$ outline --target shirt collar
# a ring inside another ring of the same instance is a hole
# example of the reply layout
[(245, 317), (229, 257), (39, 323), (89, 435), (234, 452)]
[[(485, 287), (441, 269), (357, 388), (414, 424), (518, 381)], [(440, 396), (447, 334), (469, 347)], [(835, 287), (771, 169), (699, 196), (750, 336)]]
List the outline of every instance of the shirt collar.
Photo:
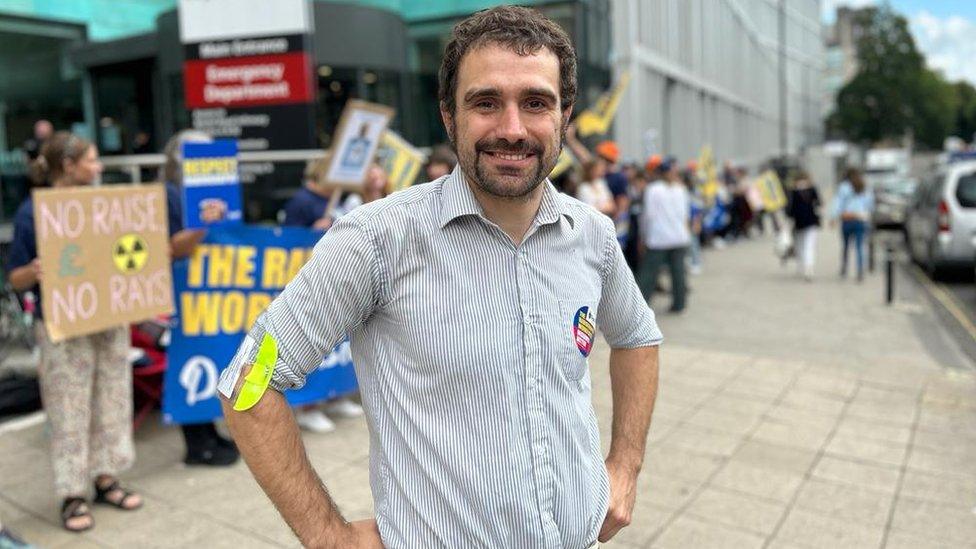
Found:
[[(483, 216), (483, 211), (474, 194), (466, 181), (459, 164), (445, 180), (442, 187), (440, 226), (442, 228), (455, 219), (462, 216), (471, 215)], [(562, 214), (574, 221), (572, 213), (563, 201), (558, 198), (558, 192), (547, 178), (543, 183), (544, 189), (539, 209), (536, 216), (535, 223), (541, 226), (557, 222)]]

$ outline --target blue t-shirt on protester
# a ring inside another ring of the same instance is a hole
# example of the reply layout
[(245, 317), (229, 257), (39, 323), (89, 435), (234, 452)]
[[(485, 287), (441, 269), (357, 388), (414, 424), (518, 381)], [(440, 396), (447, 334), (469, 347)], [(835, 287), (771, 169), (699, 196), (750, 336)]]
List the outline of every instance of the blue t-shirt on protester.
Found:
[(179, 186), (171, 182), (166, 182), (166, 194), (168, 213), (168, 222), (169, 236), (171, 237), (176, 233), (183, 230), (182, 207), (182, 194)]
[(283, 225), (287, 226), (310, 227), (323, 216), (328, 206), (329, 198), (317, 194), (303, 186), (286, 204), (284, 207), (285, 216), (283, 221)]
[[(9, 256), (5, 266), (8, 277), (13, 270), (30, 264), (37, 256), (36, 238), (32, 200), (28, 197), (17, 210), (13, 219), (14, 230), (13, 239), (11, 243)], [(28, 290), (34, 293), (36, 301), (35, 315), (41, 319), (41, 296), (39, 285), (35, 285)]]
[(610, 172), (608, 171), (605, 177), (606, 183), (614, 198), (627, 195), (628, 193), (628, 181), (626, 175), (621, 171)]

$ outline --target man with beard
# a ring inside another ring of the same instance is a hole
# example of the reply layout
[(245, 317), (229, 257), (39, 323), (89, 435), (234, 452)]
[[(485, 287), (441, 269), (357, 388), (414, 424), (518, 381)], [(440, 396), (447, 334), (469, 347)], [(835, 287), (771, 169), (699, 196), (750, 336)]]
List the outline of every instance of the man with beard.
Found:
[[(361, 207), (339, 219), (314, 250), (311, 260), (258, 320), (220, 380), (219, 388), (228, 423), (254, 476), (304, 545), (319, 547), (519, 547), (586, 548), (611, 538), (631, 520), (657, 384), (657, 348), (662, 336), (618, 247), (611, 219), (558, 192), (545, 178), (555, 164), (576, 94), (575, 54), (565, 31), (533, 10), (504, 6), (478, 13), (456, 25), (440, 70), (440, 108), (460, 165), (449, 175)], [(370, 474), (376, 518), (347, 524), (309, 463), (299, 433), (281, 391), (301, 386), (324, 352), (348, 332), (370, 433)], [(609, 455), (603, 458), (592, 404), (587, 358), (595, 343), (598, 326), (610, 348), (613, 421)]]

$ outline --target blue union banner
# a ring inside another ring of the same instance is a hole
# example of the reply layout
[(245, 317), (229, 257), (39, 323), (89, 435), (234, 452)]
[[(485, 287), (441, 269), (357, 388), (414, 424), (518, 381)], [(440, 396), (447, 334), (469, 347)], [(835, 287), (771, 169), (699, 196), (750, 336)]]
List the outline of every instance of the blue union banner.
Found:
[[(166, 423), (197, 423), (210, 421), (221, 416), (216, 388), (220, 372), (229, 362), (256, 318), (295, 275), (308, 258), (323, 233), (306, 229), (239, 226), (212, 229), (190, 258), (173, 263), (174, 297), (176, 312), (172, 324), (172, 339), (168, 351), (168, 365), (164, 379), (163, 418)], [(348, 394), (357, 388), (348, 341), (344, 341), (325, 357), (317, 370), (309, 375), (304, 388), (285, 394), (293, 406)]]

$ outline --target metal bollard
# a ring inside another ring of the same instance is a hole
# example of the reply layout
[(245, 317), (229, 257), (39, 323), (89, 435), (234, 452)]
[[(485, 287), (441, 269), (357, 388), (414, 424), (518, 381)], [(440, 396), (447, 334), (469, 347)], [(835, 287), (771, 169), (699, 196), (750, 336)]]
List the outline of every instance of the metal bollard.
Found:
[(893, 302), (894, 284), (894, 252), (892, 244), (888, 241), (886, 248), (886, 304), (889, 305)]
[(875, 236), (876, 232), (872, 229), (869, 230), (868, 237), (868, 273), (875, 273)]

